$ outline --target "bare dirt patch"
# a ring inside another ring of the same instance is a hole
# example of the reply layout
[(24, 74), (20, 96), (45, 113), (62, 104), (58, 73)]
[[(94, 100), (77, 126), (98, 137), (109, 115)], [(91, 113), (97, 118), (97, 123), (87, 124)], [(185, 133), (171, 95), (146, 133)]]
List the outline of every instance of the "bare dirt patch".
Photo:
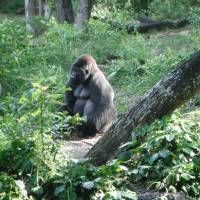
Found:
[(82, 159), (92, 147), (103, 135), (102, 134), (98, 134), (94, 137), (86, 138), (76, 138), (68, 140), (63, 142), (64, 143), (60, 153), (58, 153), (67, 158), (70, 159)]

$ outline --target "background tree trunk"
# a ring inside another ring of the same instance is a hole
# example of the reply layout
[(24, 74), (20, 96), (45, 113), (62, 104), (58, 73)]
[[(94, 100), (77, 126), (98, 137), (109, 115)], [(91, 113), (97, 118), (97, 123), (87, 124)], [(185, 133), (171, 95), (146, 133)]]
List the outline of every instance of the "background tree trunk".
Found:
[(43, 15), (46, 19), (50, 19), (51, 13), (51, 9), (48, 3), (46, 2), (48, 1), (45, 1), (43, 7), (44, 11), (44, 15)]
[(0, 97), (2, 93), (2, 86), (0, 82)]
[(74, 15), (73, 8), (71, 0), (65, 0), (66, 10), (66, 21), (70, 23), (74, 23)]
[(86, 21), (90, 18), (92, 7), (92, 0), (79, 0), (78, 2), (77, 15), (76, 13), (75, 23), (75, 27), (79, 30), (83, 30), (85, 26)]
[(65, 20), (65, 13), (64, 4), (64, 0), (57, 0), (55, 1), (56, 5), (56, 16), (57, 20), (59, 23), (63, 23)]
[[(182, 28), (191, 23), (190, 22), (188, 19), (183, 19), (175, 21), (169, 20), (163, 20), (159, 21), (150, 19), (145, 17), (141, 17), (137, 19), (138, 21), (138, 23), (135, 22), (137, 21), (130, 21), (123, 25), (120, 23), (111, 21), (107, 21), (110, 25), (119, 30), (123, 30), (125, 27), (125, 30), (129, 33), (139, 32), (140, 33), (147, 33), (148, 31), (155, 30), (160, 31), (166, 29), (166, 28), (171, 29), (175, 29)], [(103, 21), (105, 22), (104, 19)]]
[(31, 18), (36, 15), (36, 0), (25, 0), (25, 12), (26, 24), (26, 28), (28, 32), (34, 33), (35, 31), (31, 24)]
[(147, 92), (139, 102), (132, 106), (129, 112), (116, 121), (113, 125), (110, 131), (101, 138), (93, 147), (86, 156), (90, 158), (92, 163), (96, 165), (104, 164), (107, 161), (113, 156), (117, 150), (119, 146), (128, 141), (134, 128), (138, 127), (140, 125), (153, 122), (157, 118), (159, 118), (171, 112), (190, 98), (196, 94), (200, 91), (200, 50), (191, 56), (191, 58), (179, 65), (176, 69), (169, 74), (158, 82), (151, 90)]
[(57, 0), (55, 1), (56, 5), (56, 17), (58, 22), (61, 23), (62, 23), (66, 21), (70, 23), (73, 23), (74, 21), (74, 14), (71, 0)]
[(141, 33), (145, 33), (149, 31), (150, 30), (162, 30), (167, 28), (172, 29), (182, 28), (183, 27), (189, 24), (189, 20), (185, 19), (180, 20), (176, 21), (166, 20), (161, 21), (157, 21), (146, 18), (139, 18), (140, 23), (137, 25), (134, 24), (136, 23), (129, 23), (126, 25), (126, 29), (129, 33), (137, 31), (137, 32)]
[(44, 2), (43, 0), (38, 0), (39, 14), (40, 16), (44, 16), (44, 10), (43, 8), (44, 4), (43, 6)]
[(50, 8), (48, 4), (47, 0), (38, 0), (38, 12), (39, 16), (42, 16), (46, 18), (47, 19), (49, 19), (51, 14)]

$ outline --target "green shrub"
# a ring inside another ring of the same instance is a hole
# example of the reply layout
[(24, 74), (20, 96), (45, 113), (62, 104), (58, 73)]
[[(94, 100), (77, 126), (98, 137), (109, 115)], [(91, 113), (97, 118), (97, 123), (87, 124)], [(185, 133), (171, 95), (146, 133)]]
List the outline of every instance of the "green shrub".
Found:
[(136, 199), (136, 194), (128, 189), (123, 187), (123, 183), (126, 183), (123, 179), (124, 172), (128, 169), (117, 161), (114, 161), (106, 165), (97, 168), (88, 163), (88, 161), (81, 161), (79, 162), (70, 162), (66, 165), (62, 165), (58, 171), (57, 175), (50, 180), (51, 184), (51, 188), (54, 191), (50, 194), (56, 199), (65, 199), (69, 200), (74, 199), (91, 199), (95, 200), (102, 199), (122, 199), (125, 197), (135, 197), (131, 199)]
[(173, 19), (186, 18), (188, 15), (189, 10), (191, 1), (187, 0), (170, 0), (172, 1), (166, 0), (153, 0), (150, 4), (149, 9), (152, 16), (155, 17), (159, 19)]
[(13, 1), (6, 0), (2, 0), (4, 1), (0, 1), (0, 11), (2, 12), (9, 13), (13, 13), (13, 12), (15, 13), (23, 10), (24, 6), (24, 1), (22, 0), (11, 0)]
[[(57, 143), (53, 139), (56, 133), (60, 137), (61, 133), (54, 129), (54, 122), (59, 127), (63, 119), (65, 123), (65, 132), (68, 131), (68, 134), (80, 121), (80, 117), (76, 116), (69, 116), (66, 114), (58, 121), (58, 114), (55, 115), (51, 113), (54, 100), (56, 101), (57, 97), (55, 94), (51, 94), (51, 85), (47, 86), (43, 85), (49, 81), (45, 79), (40, 79), (41, 83), (32, 83), (32, 88), (28, 91), (24, 92), (19, 98), (11, 97), (4, 98), (3, 102), (1, 102), (3, 110), (3, 117), (0, 116), (0, 134), (1, 138), (0, 149), (0, 171), (9, 174), (10, 178), (15, 175), (21, 179), (25, 179), (25, 184), (29, 192), (30, 193), (39, 198), (43, 193), (43, 186), (54, 174), (57, 169), (59, 162), (64, 163), (64, 161), (60, 161), (55, 158), (59, 148)], [(57, 121), (54, 121), (56, 117)]]
[(11, 177), (6, 174), (2, 173), (0, 173), (0, 199), (4, 200), (9, 199), (21, 200), (25, 200), (28, 199), (27, 192), (24, 182), (21, 180), (17, 180)]
[(200, 193), (199, 176), (200, 170), (199, 166), (200, 146), (199, 137), (200, 125), (199, 121), (200, 113), (198, 109), (196, 111), (186, 114), (174, 113), (170, 118), (169, 116), (165, 117), (161, 120), (158, 120), (149, 126), (145, 126), (139, 130), (133, 133), (133, 142), (129, 143), (127, 147), (130, 150), (124, 154), (121, 154), (121, 158), (133, 156), (129, 161), (129, 162), (133, 168), (132, 175), (134, 180), (136, 176), (139, 180), (145, 177), (157, 190), (166, 189), (166, 191), (173, 190), (182, 190), (187, 194), (194, 197), (198, 197)]
[[(0, 77), (3, 88), (11, 86), (12, 81), (11, 81), (15, 72), (17, 72), (20, 67), (21, 60), (26, 58), (20, 56), (23, 54), (22, 52), (24, 44), (25, 46), (26, 40), (25, 23), (18, 21), (9, 20), (5, 20), (0, 23), (0, 46), (1, 62), (0, 69), (1, 67), (0, 73)], [(14, 80), (13, 81), (13, 85), (15, 85)], [(15, 76), (15, 80), (16, 82), (16, 78)], [(9, 79), (9, 83), (7, 82)]]
[(192, 24), (198, 27), (200, 23), (200, 8), (198, 7), (193, 7), (190, 9), (189, 18), (188, 16), (189, 20), (193, 23)]
[(97, 58), (97, 63), (105, 63), (109, 60), (109, 56), (115, 55), (113, 56), (119, 56), (119, 51), (123, 38), (123, 34), (116, 31), (112, 30), (110, 26), (102, 22), (91, 20), (87, 28), (87, 32), (84, 34), (88, 36), (88, 37), (84, 39), (87, 39), (87, 41), (83, 47), (82, 52), (83, 50), (87, 53), (94, 55), (95, 58)]

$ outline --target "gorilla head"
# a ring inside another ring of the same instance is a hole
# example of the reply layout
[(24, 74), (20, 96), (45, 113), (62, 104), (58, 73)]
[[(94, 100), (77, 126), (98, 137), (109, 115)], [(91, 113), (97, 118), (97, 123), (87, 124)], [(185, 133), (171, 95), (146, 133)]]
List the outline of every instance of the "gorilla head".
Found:
[(69, 83), (75, 86), (83, 83), (87, 80), (88, 80), (91, 74), (92, 69), (96, 67), (96, 63), (93, 57), (89, 55), (84, 55), (80, 57), (79, 57), (71, 67), (70, 72), (70, 76)]

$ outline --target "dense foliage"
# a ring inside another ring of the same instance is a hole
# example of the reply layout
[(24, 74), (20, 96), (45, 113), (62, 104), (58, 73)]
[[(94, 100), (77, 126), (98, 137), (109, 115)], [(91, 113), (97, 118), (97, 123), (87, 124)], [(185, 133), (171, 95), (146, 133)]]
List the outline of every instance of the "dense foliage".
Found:
[(128, 163), (132, 166), (136, 167), (131, 173), (134, 178), (136, 174), (139, 179), (144, 178), (151, 179), (151, 186), (155, 187), (158, 189), (165, 189), (170, 192), (170, 191), (174, 192), (176, 189), (180, 189), (192, 196), (198, 196), (200, 189), (199, 181), (200, 159), (200, 144), (198, 140), (200, 127), (199, 120), (200, 114), (198, 109), (190, 113), (181, 114), (179, 113), (175, 113), (171, 116), (166, 117), (153, 123), (151, 126), (143, 127), (137, 132), (133, 133), (133, 142), (127, 144), (126, 148), (129, 149), (123, 153), (122, 152), (121, 159), (125, 156), (132, 156)]
[[(102, 69), (106, 74), (116, 92), (116, 105), (119, 113), (126, 112), (130, 104), (154, 84), (181, 60), (200, 47), (199, 19), (200, 9), (196, 6), (199, 1), (189, 1), (185, 0), (172, 2), (155, 0), (147, 2), (149, 15), (157, 18), (182, 17), (188, 12), (188, 18), (192, 24), (181, 30), (149, 33), (145, 35), (136, 34), (130, 35), (124, 30), (120, 31), (107, 24), (105, 20), (97, 20), (91, 19), (86, 29), (82, 32), (78, 32), (68, 24), (58, 25), (53, 18), (47, 22), (40, 18), (36, 19), (36, 26), (42, 29), (39, 36), (34, 36), (26, 33), (24, 20), (20, 17), (14, 18), (8, 18), (2, 15), (0, 22), (0, 83), (3, 89), (0, 99), (0, 199), (47, 199), (51, 198), (58, 199), (137, 199), (138, 191), (138, 182), (144, 182), (147, 188), (161, 190), (164, 196), (169, 192), (183, 191), (191, 197), (198, 198), (200, 194), (200, 159), (200, 144), (199, 139), (200, 125), (199, 121), (200, 115), (200, 101), (198, 96), (190, 102), (171, 115), (158, 120), (151, 125), (141, 127), (132, 133), (132, 141), (122, 146), (119, 157), (100, 167), (94, 167), (86, 160), (75, 161), (61, 155), (63, 148), (63, 138), (68, 138), (77, 124), (82, 122), (78, 115), (72, 117), (66, 114), (60, 114), (55, 111), (61, 103), (65, 89), (64, 84), (67, 78), (67, 72), (71, 63), (81, 54), (90, 52), (96, 59), (98, 64), (103, 65)], [(122, 23), (132, 18), (130, 10), (134, 3), (138, 3), (136, 7), (142, 12), (138, 1), (128, 1), (129, 5), (123, 5), (124, 1), (105, 1), (110, 5), (106, 8), (100, 0), (94, 7), (93, 15), (99, 18), (102, 16), (100, 11), (115, 21)], [(188, 5), (195, 5), (189, 9)]]
[(22, 0), (15, 0), (11, 1), (7, 0), (1, 0), (0, 3), (0, 8), (1, 12), (6, 12), (4, 13), (9, 12), (18, 12), (22, 9), (24, 8), (24, 1)]

